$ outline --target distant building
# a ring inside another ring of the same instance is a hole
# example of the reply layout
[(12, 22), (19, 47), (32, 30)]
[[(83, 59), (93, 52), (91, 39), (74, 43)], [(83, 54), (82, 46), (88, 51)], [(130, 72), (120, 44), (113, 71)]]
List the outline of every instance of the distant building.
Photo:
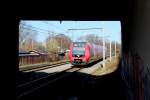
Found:
[(47, 51), (41, 50), (30, 50), (32, 51), (28, 51), (32, 54), (36, 54), (34, 53), (42, 55), (47, 55), (49, 53)]
[(48, 52), (43, 51), (39, 51), (35, 50), (29, 51), (19, 50), (19, 65), (30, 64), (38, 63), (42, 62), (46, 62), (48, 59), (47, 60), (48, 54)]

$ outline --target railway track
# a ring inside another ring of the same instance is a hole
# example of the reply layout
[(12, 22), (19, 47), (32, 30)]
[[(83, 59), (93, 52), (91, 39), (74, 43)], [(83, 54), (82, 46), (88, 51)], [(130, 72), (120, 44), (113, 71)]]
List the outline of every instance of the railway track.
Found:
[[(71, 74), (75, 72), (79, 72), (81, 70), (85, 68), (83, 67), (70, 66), (72, 67), (67, 69), (66, 69), (60, 72), (50, 74), (40, 78), (33, 80), (29, 82), (23, 83), (25, 84), (21, 84), (17, 86), (16, 87), (16, 91), (17, 91), (16, 95), (18, 99), (19, 99), (39, 89), (43, 87), (53, 83), (56, 82), (56, 81), (61, 79), (65, 77), (70, 75)], [(94, 65), (94, 63), (92, 64), (86, 65), (89, 67)], [(98, 62), (100, 61), (96, 61), (96, 63)], [(85, 78), (87, 78), (86, 76)], [(67, 72), (69, 73), (66, 73)]]
[(36, 91), (36, 90), (48, 85), (49, 84), (50, 84), (67, 76), (71, 74), (72, 73), (64, 73), (67, 72), (75, 72), (80, 70), (83, 69), (78, 67), (72, 66), (74, 67), (69, 68), (58, 73), (54, 73), (38, 79), (25, 83), (20, 85), (16, 86), (16, 90), (17, 94), (16, 92), (17, 99), (19, 99), (35, 91)]
[(42, 70), (49, 68), (58, 66), (62, 65), (67, 64), (70, 62), (68, 61), (63, 61), (65, 62), (61, 62), (53, 64), (47, 64), (35, 66), (33, 66), (25, 68), (20, 68), (20, 71), (27, 72), (37, 71)]

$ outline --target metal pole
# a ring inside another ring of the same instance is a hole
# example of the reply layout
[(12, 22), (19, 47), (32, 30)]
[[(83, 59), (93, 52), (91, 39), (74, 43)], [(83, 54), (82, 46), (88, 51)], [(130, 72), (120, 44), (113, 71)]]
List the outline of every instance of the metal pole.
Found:
[[(47, 41), (50, 41), (46, 39), (45, 40), (45, 52), (47, 49)], [(49, 34), (48, 32), (48, 36), (49, 38)]]
[(33, 49), (33, 38), (32, 40), (32, 51)]
[(47, 48), (46, 40), (45, 43), (45, 52)]
[(74, 39), (74, 35), (72, 30), (72, 34), (73, 42), (75, 42)]
[[(102, 28), (103, 38), (103, 67), (105, 67), (105, 46), (104, 33), (104, 28), (103, 29)], [(105, 26), (104, 25), (104, 23), (102, 21), (103, 27)]]
[(116, 56), (116, 39), (115, 41), (115, 58)]
[(111, 39), (110, 41), (110, 62), (111, 60)]
[(115, 58), (116, 56), (116, 39), (115, 41)]
[(71, 31), (72, 38), (72, 42), (74, 42), (73, 39), (73, 33)]
[(53, 36), (54, 34), (52, 32), (52, 39), (51, 37), (52, 41), (52, 49), (53, 51), (53, 47), (54, 41)]
[(61, 53), (62, 51), (62, 36), (61, 38)]

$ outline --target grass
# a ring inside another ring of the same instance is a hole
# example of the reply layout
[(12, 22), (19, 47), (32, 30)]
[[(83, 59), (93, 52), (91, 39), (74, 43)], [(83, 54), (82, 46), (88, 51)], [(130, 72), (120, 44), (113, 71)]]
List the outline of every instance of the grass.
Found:
[(118, 67), (119, 62), (119, 58), (117, 57), (118, 58), (113, 57), (110, 63), (109, 59), (106, 60), (105, 67), (100, 67), (92, 74), (98, 76), (108, 74), (114, 72)]

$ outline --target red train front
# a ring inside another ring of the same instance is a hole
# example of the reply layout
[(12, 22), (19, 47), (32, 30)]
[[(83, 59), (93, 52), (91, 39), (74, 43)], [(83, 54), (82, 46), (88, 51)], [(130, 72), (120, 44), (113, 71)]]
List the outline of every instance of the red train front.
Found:
[(84, 42), (73, 42), (70, 46), (70, 56), (69, 54), (70, 61), (72, 65), (85, 65), (100, 58), (101, 56), (102, 58), (102, 47), (94, 45), (95, 44), (92, 44)]

